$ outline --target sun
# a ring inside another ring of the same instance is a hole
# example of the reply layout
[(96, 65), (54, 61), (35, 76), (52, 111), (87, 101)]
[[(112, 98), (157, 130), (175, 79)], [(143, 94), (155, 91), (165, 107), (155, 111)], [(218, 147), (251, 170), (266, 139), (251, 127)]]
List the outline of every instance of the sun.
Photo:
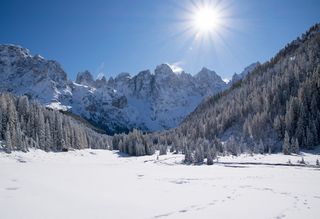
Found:
[(219, 27), (220, 22), (221, 22), (219, 14), (214, 8), (206, 7), (201, 7), (203, 8), (199, 8), (194, 12), (193, 19), (192, 18), (194, 28), (201, 33), (206, 33), (214, 31), (218, 31), (217, 30)]
[(177, 2), (177, 19), (172, 26), (172, 37), (179, 39), (179, 42), (182, 47), (188, 45), (188, 53), (193, 54), (200, 50), (204, 51), (211, 50), (217, 51), (221, 48), (226, 49), (229, 43), (228, 39), (230, 35), (242, 28), (241, 22), (234, 16), (236, 8), (234, 8), (234, 4), (232, 1), (214, 0), (187, 0)]

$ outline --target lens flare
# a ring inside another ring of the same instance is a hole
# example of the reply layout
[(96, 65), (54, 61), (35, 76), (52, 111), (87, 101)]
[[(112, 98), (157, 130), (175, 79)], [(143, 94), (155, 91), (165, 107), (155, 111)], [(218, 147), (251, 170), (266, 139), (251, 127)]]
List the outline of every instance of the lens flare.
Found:
[(221, 23), (220, 19), (221, 19), (218, 12), (212, 8), (207, 7), (203, 7), (196, 10), (193, 17), (193, 22), (194, 28), (198, 31), (202, 33), (205, 33), (213, 31), (218, 31), (219, 25)]

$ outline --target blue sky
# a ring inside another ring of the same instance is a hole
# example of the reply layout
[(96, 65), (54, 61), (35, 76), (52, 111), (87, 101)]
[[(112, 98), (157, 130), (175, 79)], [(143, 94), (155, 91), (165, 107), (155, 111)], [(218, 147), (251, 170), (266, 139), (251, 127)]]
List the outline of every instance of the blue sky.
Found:
[(195, 39), (196, 32), (192, 27), (190, 20), (194, 6), (205, 4), (209, 1), (194, 0), (97, 0), (66, 1), (22, 0), (0, 0), (0, 44), (18, 44), (29, 49), (34, 54), (40, 54), (46, 58), (57, 60), (67, 72), (70, 78), (74, 79), (77, 72), (89, 69), (95, 76), (101, 71), (108, 77), (113, 76), (121, 72), (128, 72), (133, 75), (142, 70), (149, 69), (153, 70), (158, 64), (167, 63), (179, 65), (187, 72), (195, 74), (204, 66), (214, 70), (224, 78), (230, 78), (234, 72), (239, 72), (246, 66), (256, 61), (264, 62), (272, 57), (275, 53), (289, 42), (299, 36), (315, 23), (320, 21), (320, 0), (256, 0), (210, 1), (222, 8), (224, 25), (216, 30), (216, 36), (209, 40), (205, 40), (200, 43)]

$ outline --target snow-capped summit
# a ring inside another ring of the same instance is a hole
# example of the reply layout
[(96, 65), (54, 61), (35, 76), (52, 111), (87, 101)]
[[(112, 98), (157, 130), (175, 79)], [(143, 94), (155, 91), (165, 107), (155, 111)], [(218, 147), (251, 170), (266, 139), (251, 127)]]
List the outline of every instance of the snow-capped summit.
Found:
[(90, 86), (93, 86), (94, 80), (92, 74), (87, 70), (83, 72), (79, 72), (77, 75), (76, 80), (75, 82), (79, 84)]
[(154, 72), (155, 76), (156, 79), (159, 80), (167, 80), (168, 77), (175, 77), (176, 75), (168, 64), (162, 64), (157, 66)]
[(102, 76), (97, 78), (94, 84), (95, 87), (99, 88), (107, 85), (107, 81), (104, 75)]
[(92, 87), (96, 88), (100, 88), (107, 85), (107, 81), (104, 75), (100, 75), (96, 80), (94, 80), (92, 74), (87, 70), (83, 72), (79, 72), (77, 75), (75, 83)]
[(118, 74), (115, 79), (116, 80), (124, 80), (132, 78), (131, 77), (129, 73), (125, 72)]
[(34, 56), (34, 59), (43, 60), (44, 60), (44, 56), (43, 58), (42, 56), (38, 54)]
[(185, 73), (183, 69), (179, 66), (176, 64), (168, 64), (172, 70), (175, 74), (180, 74)]
[(197, 89), (200, 91), (203, 96), (206, 96), (213, 95), (216, 93), (221, 91), (226, 88), (226, 84), (219, 75), (216, 74), (216, 72), (209, 69), (205, 67), (203, 67), (200, 72), (197, 73), (194, 77)]
[(216, 74), (216, 72), (209, 69), (205, 67), (203, 67), (200, 72), (197, 73), (194, 77), (199, 80), (202, 81), (207, 80), (211, 80), (211, 81), (213, 80), (222, 81), (221, 77)]
[(162, 65), (158, 65), (155, 70), (155, 74), (157, 75), (158, 74), (169, 74), (173, 73), (173, 72), (171, 68), (168, 64), (160, 64)]
[(18, 45), (8, 44), (4, 45), (0, 45), (0, 51), (1, 59), (4, 60), (9, 60), (9, 59), (13, 61), (14, 59), (27, 58), (32, 58), (32, 56), (29, 50)]
[(133, 77), (128, 73), (122, 73), (115, 77), (108, 80), (103, 76), (95, 80), (89, 71), (79, 72), (75, 82), (68, 79), (66, 74), (58, 62), (45, 59), (39, 55), (33, 57), (28, 49), (12, 45), (0, 45), (0, 91), (9, 91), (15, 94), (28, 96), (47, 106), (64, 110), (68, 110), (87, 119), (112, 133), (138, 128), (147, 131), (155, 131), (175, 127), (201, 102), (204, 97), (214, 94), (226, 88), (226, 84), (214, 71), (204, 68), (195, 76), (181, 71), (178, 75), (169, 64), (162, 64), (157, 66), (153, 73), (148, 70), (142, 71)]
[(60, 95), (64, 95), (68, 96), (70, 94), (67, 83), (67, 75), (61, 67), (59, 63), (50, 60), (46, 60), (39, 56), (32, 56), (28, 50), (19, 46), (9, 45), (0, 45), (0, 91), (11, 91), (18, 95), (26, 94), (31, 98), (36, 99), (44, 103), (50, 103), (53, 101), (58, 101)]

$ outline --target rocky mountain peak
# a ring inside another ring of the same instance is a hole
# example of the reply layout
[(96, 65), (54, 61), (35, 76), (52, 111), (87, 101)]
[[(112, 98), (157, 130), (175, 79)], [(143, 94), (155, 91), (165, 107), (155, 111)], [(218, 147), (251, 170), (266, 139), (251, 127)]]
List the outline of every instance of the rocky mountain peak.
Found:
[(224, 85), (225, 83), (222, 79), (216, 72), (205, 67), (203, 67), (200, 72), (195, 75), (194, 78), (200, 83), (199, 86), (203, 86), (200, 84), (211, 84), (213, 85), (220, 84)]
[(20, 46), (16, 45), (8, 44), (4, 44), (6, 45), (0, 45), (0, 51), (1, 59), (14, 59), (27, 58), (27, 57), (31, 58), (32, 56), (29, 50)]
[(150, 76), (151, 74), (150, 70), (142, 70), (144, 71), (140, 71), (136, 76), (138, 77), (142, 77), (143, 78), (147, 76)]
[(88, 86), (92, 86), (94, 82), (94, 80), (92, 74), (87, 70), (83, 71), (85, 72), (80, 72), (77, 74), (76, 81), (74, 81), (78, 84), (86, 85)]
[(155, 75), (167, 75), (174, 74), (173, 70), (171, 68), (168, 64), (160, 64), (162, 65), (158, 65), (155, 70)]
[(126, 72), (123, 72), (121, 73), (116, 76), (114, 80), (116, 81), (120, 81), (127, 80), (131, 78), (130, 74)]
[(205, 67), (203, 67), (195, 76), (195, 78), (202, 79), (200, 78), (209, 79), (211, 78), (218, 79), (220, 78), (222, 80), (220, 76), (218, 76), (216, 72)]
[(105, 77), (106, 76), (102, 76), (102, 77), (97, 78), (95, 82), (94, 81), (95, 87), (99, 88), (102, 87), (103, 87), (107, 85), (107, 81)]

